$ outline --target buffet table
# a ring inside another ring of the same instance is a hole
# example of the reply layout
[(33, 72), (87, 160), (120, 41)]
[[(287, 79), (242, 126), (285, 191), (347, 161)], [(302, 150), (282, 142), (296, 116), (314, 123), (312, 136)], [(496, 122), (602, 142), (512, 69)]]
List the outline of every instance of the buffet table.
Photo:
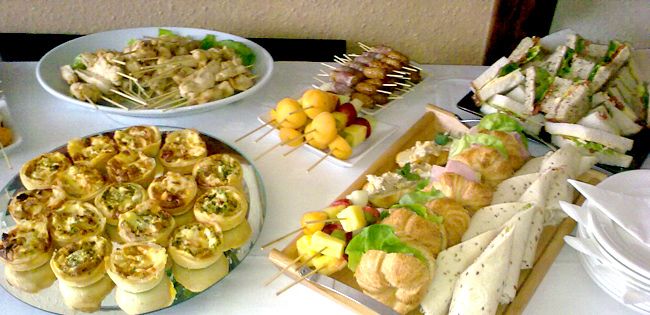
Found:
[[(4, 161), (0, 161), (0, 187), (4, 186), (18, 171), (20, 165), (39, 154), (64, 144), (68, 139), (119, 127), (138, 124), (152, 124), (194, 128), (237, 146), (247, 156), (254, 157), (278, 142), (277, 136), (271, 134), (256, 144), (251, 136), (235, 144), (234, 140), (260, 124), (256, 118), (283, 97), (299, 95), (314, 81), (313, 77), (323, 65), (317, 63), (299, 62), (275, 62), (275, 72), (270, 83), (252, 97), (211, 112), (180, 117), (153, 120), (112, 116), (67, 104), (46, 93), (38, 84), (35, 74), (36, 62), (23, 63), (0, 63), (0, 89), (4, 91), (17, 131), (23, 138), (23, 142), (9, 153), (14, 169), (8, 169)], [(424, 113), (426, 103), (436, 104), (468, 119), (468, 115), (455, 108), (455, 103), (467, 93), (469, 81), (481, 73), (484, 67), (474, 66), (425, 66), (427, 78), (412, 91), (376, 116), (378, 120), (398, 126), (398, 130), (351, 168), (339, 167), (325, 161), (308, 174), (305, 170), (319, 158), (303, 148), (286, 157), (281, 156), (288, 148), (277, 149), (255, 162), (263, 178), (267, 197), (266, 219), (258, 244), (263, 244), (298, 227), (300, 217), (304, 211), (319, 209), (327, 205), (346, 188), (392, 143), (397, 139)], [(351, 311), (300, 285), (296, 286), (279, 296), (275, 296), (275, 292), (290, 283), (289, 278), (281, 277), (266, 288), (261, 284), (277, 270), (266, 258), (267, 253), (256, 247), (242, 264), (218, 284), (189, 301), (160, 312), (164, 314), (232, 313), (245, 314), (261, 313), (310, 314), (343, 314)], [(525, 314), (634, 314), (604, 293), (591, 281), (578, 261), (578, 255), (571, 249), (564, 247), (526, 309)], [(17, 300), (4, 290), (0, 290), (0, 304), (4, 314), (40, 313), (39, 311)], [(543, 148), (537, 146), (535, 154), (543, 153)], [(274, 245), (281, 249), (288, 241)], [(2, 196), (0, 202), (6, 203), (6, 197)]]

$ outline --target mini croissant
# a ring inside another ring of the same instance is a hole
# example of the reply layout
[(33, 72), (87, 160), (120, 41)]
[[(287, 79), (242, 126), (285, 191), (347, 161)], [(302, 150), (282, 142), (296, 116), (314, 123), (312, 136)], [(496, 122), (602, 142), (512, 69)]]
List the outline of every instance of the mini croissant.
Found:
[(437, 224), (421, 217), (414, 212), (410, 210), (402, 208), (392, 210), (389, 216), (384, 219), (381, 223), (393, 227), (397, 236), (402, 240), (408, 243), (417, 244), (428, 252), (431, 256), (435, 258), (439, 252), (446, 248), (447, 242), (446, 233), (442, 224)]
[(471, 215), (477, 210), (491, 203), (493, 191), (489, 186), (484, 184), (475, 182), (468, 180), (462, 176), (454, 173), (444, 173), (439, 176), (437, 181), (433, 182), (431, 186), (440, 191), (447, 197), (456, 201), (469, 210)]
[(443, 223), (447, 236), (447, 247), (450, 247), (460, 243), (462, 236), (468, 228), (470, 220), (470, 214), (460, 203), (448, 198), (440, 198), (429, 201), (426, 205), (427, 209), (444, 218)]
[(512, 176), (515, 169), (512, 161), (497, 150), (492, 147), (477, 145), (464, 150), (460, 153), (450, 158), (450, 159), (462, 162), (481, 174), (483, 182), (493, 187), (502, 181)]

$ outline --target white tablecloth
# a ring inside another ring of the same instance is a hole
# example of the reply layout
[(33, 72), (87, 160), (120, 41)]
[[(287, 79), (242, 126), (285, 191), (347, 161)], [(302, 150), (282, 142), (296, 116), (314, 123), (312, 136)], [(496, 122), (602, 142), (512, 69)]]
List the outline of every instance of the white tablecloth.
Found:
[[(256, 118), (283, 97), (297, 96), (313, 82), (313, 77), (322, 66), (317, 63), (297, 62), (276, 62), (274, 75), (269, 84), (253, 97), (211, 112), (176, 118), (149, 120), (111, 116), (70, 105), (49, 95), (38, 85), (35, 75), (36, 63), (0, 63), (0, 89), (4, 90), (17, 130), (23, 137), (23, 143), (9, 154), (15, 168), (11, 170), (0, 160), (0, 188), (17, 173), (17, 168), (31, 158), (65, 143), (68, 139), (123, 126), (144, 123), (196, 128), (230, 142), (259, 125)], [(298, 226), (302, 212), (323, 208), (355, 180), (384, 150), (408, 129), (424, 112), (424, 106), (428, 103), (436, 104), (465, 117), (469, 116), (455, 108), (454, 103), (467, 93), (468, 80), (477, 76), (485, 67), (469, 66), (425, 66), (428, 78), (402, 99), (395, 102), (377, 116), (379, 120), (400, 126), (399, 130), (352, 168), (340, 168), (325, 161), (308, 175), (305, 170), (319, 158), (302, 149), (285, 158), (281, 154), (288, 149), (274, 151), (256, 162), (263, 178), (267, 194), (267, 216), (258, 244), (262, 244)], [(279, 296), (274, 293), (291, 281), (283, 276), (267, 287), (261, 286), (276, 270), (266, 258), (267, 253), (255, 248), (250, 256), (220, 283), (189, 301), (160, 312), (166, 314), (196, 314), (200, 313), (245, 314), (283, 313), (288, 314), (344, 314), (351, 311), (300, 285)], [(525, 314), (634, 314), (630, 310), (619, 304), (593, 284), (579, 263), (575, 252), (565, 246), (525, 310)], [(24, 314), (41, 312), (19, 301), (0, 288), (0, 314)], [(270, 136), (254, 144), (252, 136), (236, 144), (249, 157), (255, 156), (279, 141), (276, 136)]]

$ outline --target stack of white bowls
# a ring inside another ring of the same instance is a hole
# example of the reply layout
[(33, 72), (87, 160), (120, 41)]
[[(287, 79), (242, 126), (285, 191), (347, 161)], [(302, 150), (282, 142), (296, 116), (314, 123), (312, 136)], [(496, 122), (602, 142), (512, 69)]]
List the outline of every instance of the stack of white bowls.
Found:
[[(580, 259), (587, 273), (600, 288), (615, 299), (629, 308), (645, 314), (650, 314), (650, 247), (638, 240), (601, 212), (587, 200), (582, 207), (584, 216), (578, 219), (577, 238), (567, 238), (567, 243), (582, 252)], [(637, 170), (616, 174), (606, 179), (597, 186), (611, 191), (640, 196), (650, 196), (650, 170)], [(643, 211), (640, 209), (629, 209), (629, 211)], [(647, 218), (650, 220), (650, 211)]]

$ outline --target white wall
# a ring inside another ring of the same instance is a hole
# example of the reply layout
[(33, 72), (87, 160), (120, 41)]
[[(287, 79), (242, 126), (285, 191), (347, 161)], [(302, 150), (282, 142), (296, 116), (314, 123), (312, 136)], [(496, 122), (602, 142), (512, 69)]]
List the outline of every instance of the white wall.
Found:
[(569, 28), (573, 30), (592, 41), (605, 43), (612, 39), (617, 39), (629, 42), (637, 49), (643, 48), (650, 49), (650, 0), (558, 0), (557, 6), (551, 27), (551, 32)]

